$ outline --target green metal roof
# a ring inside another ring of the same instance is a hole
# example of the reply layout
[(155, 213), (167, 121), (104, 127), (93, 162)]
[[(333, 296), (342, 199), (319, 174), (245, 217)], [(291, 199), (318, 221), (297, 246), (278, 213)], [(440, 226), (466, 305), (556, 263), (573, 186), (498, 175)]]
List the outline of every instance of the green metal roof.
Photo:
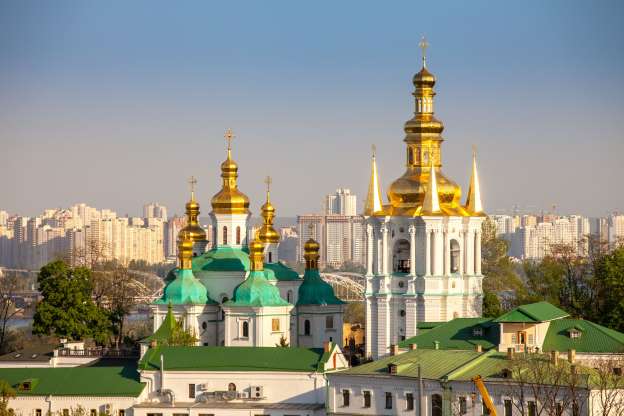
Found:
[[(499, 326), (491, 324), (492, 319), (486, 318), (457, 318), (448, 322), (440, 324), (420, 334), (405, 340), (398, 344), (401, 348), (405, 348), (412, 344), (417, 344), (418, 349), (424, 348), (429, 349), (435, 348), (435, 341), (439, 343), (438, 347), (441, 349), (452, 350), (474, 350), (476, 345), (480, 344), (484, 350), (495, 348), (499, 342)], [(476, 335), (474, 331), (476, 329), (480, 330), (483, 335)]]
[(273, 371), (296, 372), (315, 372), (319, 370), (319, 365), (323, 363), (323, 350), (289, 347), (284, 348), (280, 347), (196, 347), (158, 347), (149, 349), (139, 364), (139, 368), (143, 370), (160, 370), (160, 355), (163, 355), (165, 371), (169, 370), (184, 371)]
[(306, 269), (303, 278), (303, 282), (299, 287), (297, 305), (333, 305), (344, 304), (345, 302), (336, 297), (333, 289), (330, 284), (322, 280), (318, 270), (314, 269)]
[(143, 342), (157, 341), (159, 343), (168, 343), (172, 336), (178, 323), (176, 321), (174, 316), (173, 316), (171, 304), (169, 304), (167, 314), (165, 318), (157, 330), (151, 335), (143, 340)]
[[(121, 362), (116, 365), (102, 365), (98, 363), (92, 366), (63, 368), (0, 368), (0, 379), (6, 380), (16, 391), (18, 396), (75, 396), (138, 397), (146, 385), (140, 382), (136, 367), (136, 362)], [(20, 390), (19, 385), (25, 381), (31, 381), (31, 391)]]
[[(606, 353), (624, 353), (624, 334), (589, 321), (577, 319), (565, 318), (551, 321), (543, 345), (543, 351), (566, 351), (574, 348), (577, 352)], [(570, 338), (569, 332), (573, 327), (581, 331), (580, 337), (576, 338)]]
[(232, 300), (225, 303), (229, 306), (286, 306), (290, 304), (280, 296), (279, 289), (268, 281), (264, 271), (252, 271), (246, 279), (239, 285), (235, 288)]
[(161, 304), (203, 304), (210, 303), (215, 304), (214, 300), (210, 299), (206, 288), (193, 274), (192, 270), (181, 270), (177, 269), (176, 278), (168, 283), (164, 290), (163, 297), (155, 302)]
[(250, 262), (248, 252), (242, 249), (225, 246), (219, 246), (208, 251), (200, 256), (195, 257), (193, 260), (193, 270), (212, 271), (250, 271)]
[(543, 301), (535, 303), (520, 306), (510, 311), (495, 319), (495, 322), (510, 323), (518, 322), (523, 323), (533, 323), (550, 321), (556, 319), (564, 318), (569, 316), (568, 313), (547, 302)]
[(274, 274), (278, 281), (287, 281), (300, 280), (301, 278), (298, 273), (281, 262), (275, 263), (265, 263), (264, 266), (265, 271), (271, 270)]

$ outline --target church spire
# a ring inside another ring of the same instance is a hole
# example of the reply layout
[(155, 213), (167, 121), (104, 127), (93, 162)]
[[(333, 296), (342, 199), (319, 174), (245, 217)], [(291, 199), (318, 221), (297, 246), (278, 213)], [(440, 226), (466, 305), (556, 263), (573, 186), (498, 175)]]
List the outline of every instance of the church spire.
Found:
[(235, 136), (229, 128), (224, 136), (227, 141), (227, 158), (221, 165), (222, 189), (212, 198), (211, 202), (214, 213), (221, 214), (247, 214), (249, 211), (249, 198), (237, 189), (238, 167), (236, 163), (232, 158), (231, 153), (231, 141)]
[(441, 212), (440, 207), (438, 191), (437, 185), (437, 181), (433, 158), (430, 158), (430, 170), (429, 181), (424, 198), (423, 206), (421, 211), (422, 215), (437, 214)]
[(179, 232), (179, 237), (180, 239), (183, 233), (187, 233), (192, 243), (193, 242), (202, 242), (206, 240), (206, 232), (199, 224), (198, 218), (200, 213), (200, 205), (195, 199), (195, 186), (197, 183), (196, 177), (191, 176), (188, 181), (190, 188), (190, 194), (191, 192), (190, 200), (185, 204), (187, 225)]
[(383, 210), (382, 200), (377, 168), (376, 161), (376, 149), (375, 145), (372, 146), (371, 169), (371, 173), (368, 192), (364, 210), (364, 215), (370, 216), (374, 214)]
[(480, 186), (477, 168), (476, 155), (476, 149), (477, 148), (473, 147), (472, 167), (472, 171), (469, 188), (466, 201), (466, 208), (470, 213), (475, 214), (483, 214), (483, 209), (480, 192)]
[(266, 188), (266, 201), (261, 208), (261, 215), (263, 219), (263, 226), (258, 231), (257, 237), (262, 243), (267, 244), (279, 242), (279, 233), (274, 229), (273, 224), (275, 213), (275, 209), (270, 200), (270, 187), (272, 180), (270, 176), (267, 176), (265, 180)]

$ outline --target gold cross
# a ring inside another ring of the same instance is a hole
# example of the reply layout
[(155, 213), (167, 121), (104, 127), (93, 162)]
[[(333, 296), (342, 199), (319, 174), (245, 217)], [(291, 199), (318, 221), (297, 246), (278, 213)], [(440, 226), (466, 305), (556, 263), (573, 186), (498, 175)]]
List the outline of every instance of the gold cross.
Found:
[(376, 155), (376, 145), (374, 144), (373, 143), (371, 148), (372, 150), (372, 156), (375, 157)]
[(197, 182), (196, 178), (193, 176), (191, 176), (188, 181), (190, 187), (192, 198), (194, 197), (194, 189)]
[(266, 184), (267, 188), (267, 193), (271, 192), (270, 191), (270, 187), (272, 183), (272, 178), (269, 176), (268, 175), (265, 179), (264, 183)]
[(232, 130), (228, 128), (225, 133), (224, 136), (228, 143), (228, 150), (231, 150), (231, 141), (235, 136), (232, 131)]
[(477, 147), (474, 143), (472, 146), (472, 150), (473, 158), (475, 158), (477, 153)]
[(419, 47), (420, 47), (422, 51), (422, 55), (423, 67), (426, 67), (426, 49), (428, 48), (429, 44), (426, 39), (424, 35), (421, 39), (421, 40), (419, 43)]

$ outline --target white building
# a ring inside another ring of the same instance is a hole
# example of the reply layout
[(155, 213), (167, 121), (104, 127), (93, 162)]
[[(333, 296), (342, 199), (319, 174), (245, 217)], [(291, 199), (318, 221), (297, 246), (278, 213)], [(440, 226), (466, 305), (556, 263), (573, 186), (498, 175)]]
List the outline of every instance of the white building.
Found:
[(435, 78), (424, 66), (414, 77), (415, 116), (405, 124), (406, 162), (407, 169), (404, 175), (392, 183), (388, 192), (389, 204), (382, 204), (380, 184), (374, 153), (368, 195), (365, 207), (367, 252), (366, 297), (366, 354), (375, 358), (388, 354), (390, 346), (416, 334), (418, 322), (427, 321), (446, 321), (458, 317), (480, 316), (482, 307), (481, 240), (481, 225), (484, 218), (475, 158), (473, 154), (472, 176), (465, 206), (460, 203), (461, 188), (441, 172), (441, 149), (443, 124), (434, 117), (433, 103)]
[(357, 215), (357, 196), (351, 193), (350, 189), (342, 188), (338, 188), (334, 194), (328, 194), (325, 199), (325, 215), (334, 215), (353, 216)]

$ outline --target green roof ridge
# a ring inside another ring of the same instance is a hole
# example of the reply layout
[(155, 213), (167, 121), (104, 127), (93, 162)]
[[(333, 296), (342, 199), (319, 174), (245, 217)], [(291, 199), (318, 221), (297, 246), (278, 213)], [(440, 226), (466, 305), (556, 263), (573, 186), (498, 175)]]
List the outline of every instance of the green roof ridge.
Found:
[(565, 311), (545, 301), (541, 301), (533, 303), (519, 306), (495, 319), (495, 322), (544, 322), (569, 317), (569, 314)]

